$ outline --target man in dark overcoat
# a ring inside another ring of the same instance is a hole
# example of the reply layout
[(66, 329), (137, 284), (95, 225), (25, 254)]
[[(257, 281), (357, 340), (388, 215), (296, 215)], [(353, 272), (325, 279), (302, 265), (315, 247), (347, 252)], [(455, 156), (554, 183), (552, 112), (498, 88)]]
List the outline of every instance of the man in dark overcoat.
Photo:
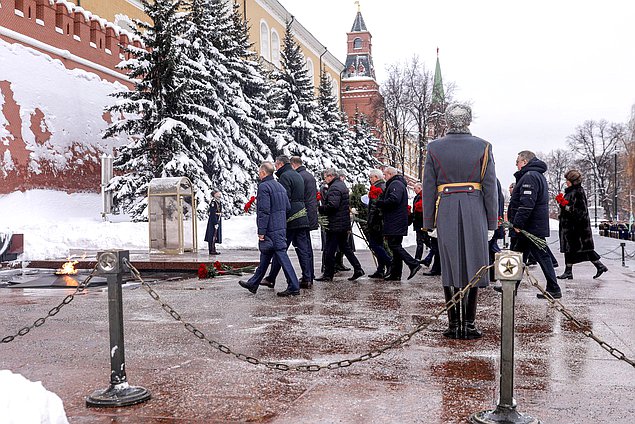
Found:
[(359, 261), (352, 250), (348, 240), (351, 229), (349, 191), (344, 182), (340, 180), (337, 172), (334, 168), (330, 168), (324, 171), (324, 179), (328, 185), (328, 190), (325, 197), (318, 209), (320, 213), (327, 217), (327, 228), (325, 229), (324, 266), (324, 274), (316, 279), (316, 281), (332, 281), (335, 273), (335, 255), (338, 247), (344, 254), (355, 270), (353, 274), (348, 280), (353, 281), (365, 274)]
[[(428, 229), (436, 227), (441, 267), (441, 274), (446, 302), (450, 301), (455, 293), (467, 285), (478, 271), (489, 262), (488, 241), (498, 225), (498, 199), (495, 170), (490, 142), (471, 135), (469, 128), (472, 116), (470, 107), (463, 104), (453, 104), (446, 109), (447, 135), (429, 144), (424, 168), (423, 191), (424, 220), (423, 226)], [(449, 327), (443, 334), (448, 338), (478, 339), (483, 334), (475, 327), (478, 287), (486, 287), (490, 281), (486, 272), (463, 300), (460, 308), (453, 307), (448, 310)]]
[(284, 187), (273, 178), (274, 166), (271, 162), (263, 162), (259, 169), (259, 177), (261, 181), (258, 187), (257, 198), (257, 224), (260, 255), (260, 262), (253, 276), (247, 281), (239, 281), (240, 285), (253, 293), (257, 292), (259, 285), (263, 278), (272, 259), (275, 258), (282, 268), (288, 282), (288, 288), (276, 294), (282, 297), (298, 295), (300, 292), (298, 280), (287, 253), (286, 222), (291, 207), (287, 193)]
[(317, 190), (316, 180), (303, 164), (302, 158), (298, 156), (294, 156), (290, 158), (291, 167), (303, 178), (304, 184), (304, 199), (309, 225), (306, 231), (307, 235), (310, 263), (309, 270), (311, 274), (306, 280), (304, 276), (300, 282), (300, 288), (311, 288), (315, 277), (314, 272), (314, 257), (310, 232), (319, 228), (318, 219)]
[[(308, 234), (309, 224), (307, 210), (305, 206), (304, 181), (301, 175), (296, 172), (291, 166), (289, 158), (285, 154), (277, 157), (274, 164), (277, 170), (276, 174), (278, 181), (286, 189), (291, 206), (291, 209), (287, 218), (287, 229), (286, 234), (287, 242), (287, 246), (294, 245), (302, 273), (302, 281), (312, 281), (311, 260), (312, 253), (309, 244)], [(269, 274), (261, 283), (271, 288), (275, 287), (275, 281), (280, 269), (280, 265), (274, 257)]]
[[(547, 245), (543, 251), (519, 231), (523, 230), (537, 237), (544, 239), (550, 235), (549, 218), (549, 201), (548, 184), (544, 175), (547, 170), (547, 165), (530, 151), (521, 151), (516, 160), (517, 171), (514, 175), (516, 179), (516, 183), (512, 192), (508, 208), (508, 220), (513, 227), (511, 231), (511, 249), (523, 253), (523, 260), (529, 253), (538, 263), (546, 279), (546, 291), (554, 298), (562, 298), (561, 290), (557, 282), (553, 262), (553, 255)], [(543, 293), (537, 293), (538, 298), (544, 298)]]
[(206, 231), (204, 239), (208, 244), (208, 249), (209, 255), (216, 255), (220, 254), (216, 249), (216, 244), (222, 243), (222, 205), (220, 201), (221, 193), (217, 188), (212, 191), (212, 199), (209, 208), (209, 214)]
[(378, 266), (376, 272), (368, 276), (371, 278), (383, 278), (389, 275), (392, 259), (391, 255), (384, 249), (383, 228), (383, 218), (382, 211), (377, 206), (377, 202), (383, 195), (386, 188), (386, 184), (381, 170), (374, 169), (369, 172), (369, 180), (371, 184), (368, 195), (369, 200), (368, 205), (367, 230), (369, 247), (377, 259)]
[(395, 281), (401, 280), (404, 261), (410, 269), (408, 279), (412, 279), (422, 267), (419, 262), (410, 255), (402, 246), (403, 237), (407, 235), (409, 226), (408, 217), (408, 196), (405, 179), (395, 167), (388, 167), (384, 169), (384, 177), (386, 181), (386, 189), (384, 195), (378, 200), (377, 205), (382, 211), (384, 228), (383, 229), (384, 236), (392, 253), (391, 273), (384, 279)]

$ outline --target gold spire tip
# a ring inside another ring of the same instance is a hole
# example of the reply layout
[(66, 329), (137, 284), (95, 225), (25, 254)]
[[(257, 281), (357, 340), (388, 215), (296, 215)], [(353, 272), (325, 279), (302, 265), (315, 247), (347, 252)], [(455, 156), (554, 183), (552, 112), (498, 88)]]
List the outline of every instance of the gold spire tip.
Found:
[(357, 11), (360, 12), (361, 12), (361, 7), (360, 2), (361, 1), (357, 0), (353, 3), (356, 5), (357, 5)]

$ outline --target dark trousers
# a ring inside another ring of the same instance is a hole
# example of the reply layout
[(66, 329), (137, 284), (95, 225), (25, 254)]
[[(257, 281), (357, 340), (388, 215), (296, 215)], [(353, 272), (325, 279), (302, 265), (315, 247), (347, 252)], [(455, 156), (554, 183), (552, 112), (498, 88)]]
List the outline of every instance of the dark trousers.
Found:
[(326, 231), (326, 237), (324, 251), (324, 276), (332, 278), (335, 272), (335, 255), (338, 248), (340, 249), (356, 271), (362, 269), (360, 262), (356, 257), (348, 241), (349, 231), (339, 231), (341, 232)]
[[(308, 229), (303, 228), (301, 229), (287, 229), (286, 233), (287, 249), (292, 243), (297, 254), (302, 273), (302, 279), (305, 281), (313, 281), (313, 271), (312, 266), (313, 262), (312, 255), (312, 250), (310, 242)], [(270, 271), (267, 280), (275, 282), (276, 278), (279, 273), (281, 266), (276, 257), (274, 256)]]
[(556, 275), (553, 263), (554, 257), (548, 246), (543, 250), (536, 246), (535, 244), (525, 237), (521, 235), (513, 238), (514, 241), (511, 249), (523, 253), (524, 262), (530, 253), (539, 265), (546, 279), (546, 291), (553, 293), (562, 291), (561, 290), (557, 282)]
[(439, 256), (438, 239), (434, 237), (430, 237), (430, 253), (432, 256), (432, 266), (430, 269), (430, 273), (441, 273), (441, 268)]
[(391, 265), (392, 258), (384, 248), (384, 242), (382, 234), (368, 234), (368, 240), (369, 246), (371, 250), (377, 259), (378, 263), (378, 269), (383, 270)]
[(299, 282), (295, 273), (295, 271), (287, 254), (286, 250), (270, 250), (268, 251), (260, 251), (260, 262), (253, 276), (248, 280), (248, 284), (253, 285), (258, 285), (262, 280), (272, 259), (273, 258), (281, 267), (287, 280), (289, 291), (299, 291)]
[(386, 235), (385, 238), (393, 254), (391, 268), (391, 276), (396, 277), (401, 277), (404, 261), (408, 266), (409, 268), (413, 268), (419, 265), (419, 262), (410, 255), (402, 246), (403, 236)]
[(429, 240), (430, 238), (426, 232), (419, 229), (415, 230), (416, 236), (416, 246), (415, 259), (421, 260), (424, 250), (424, 246), (429, 246), (430, 242)]

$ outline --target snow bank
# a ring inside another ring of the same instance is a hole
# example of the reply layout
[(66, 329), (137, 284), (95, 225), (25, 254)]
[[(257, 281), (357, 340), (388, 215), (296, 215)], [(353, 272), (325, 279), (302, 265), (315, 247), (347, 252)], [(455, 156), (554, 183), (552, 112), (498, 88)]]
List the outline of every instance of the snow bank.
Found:
[[(62, 258), (69, 257), (70, 252), (84, 251), (91, 252), (107, 249), (123, 249), (133, 251), (148, 251), (149, 245), (148, 224), (131, 222), (127, 216), (112, 216), (109, 221), (104, 221), (101, 215), (101, 199), (99, 194), (87, 193), (68, 194), (64, 192), (49, 190), (33, 190), (24, 192), (15, 192), (5, 195), (0, 195), (0, 233), (24, 233), (24, 253), (20, 259), (24, 261)], [(257, 249), (257, 231), (255, 214), (234, 217), (223, 220), (223, 243), (219, 246), (221, 250), (234, 249)], [(204, 240), (206, 221), (199, 221), (198, 226), (198, 246), (201, 251), (207, 251), (207, 244)], [(321, 243), (319, 231), (311, 231), (314, 249), (319, 250)], [(413, 231), (404, 240), (403, 246), (413, 246), (417, 243)], [(366, 250), (367, 246), (356, 236), (355, 243), (357, 249)]]
[(19, 374), (15, 374), (8, 370), (0, 370), (0, 421), (4, 424), (68, 424), (62, 401), (56, 394), (48, 391), (42, 386), (41, 382), (32, 382)]

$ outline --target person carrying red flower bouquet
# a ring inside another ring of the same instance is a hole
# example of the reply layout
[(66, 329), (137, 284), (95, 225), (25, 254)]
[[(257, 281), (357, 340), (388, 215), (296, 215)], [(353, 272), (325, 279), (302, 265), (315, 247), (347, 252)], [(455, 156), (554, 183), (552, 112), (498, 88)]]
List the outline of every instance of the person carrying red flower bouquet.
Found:
[(595, 252), (585, 191), (581, 185), (582, 175), (578, 170), (572, 169), (565, 174), (566, 186), (564, 194), (560, 193), (554, 198), (560, 207), (559, 220), (559, 228), (560, 250), (565, 255), (565, 271), (556, 277), (560, 279), (573, 279), (572, 269), (574, 264), (587, 261), (592, 262), (597, 271), (593, 278), (597, 278), (609, 269), (600, 261), (600, 256)]

